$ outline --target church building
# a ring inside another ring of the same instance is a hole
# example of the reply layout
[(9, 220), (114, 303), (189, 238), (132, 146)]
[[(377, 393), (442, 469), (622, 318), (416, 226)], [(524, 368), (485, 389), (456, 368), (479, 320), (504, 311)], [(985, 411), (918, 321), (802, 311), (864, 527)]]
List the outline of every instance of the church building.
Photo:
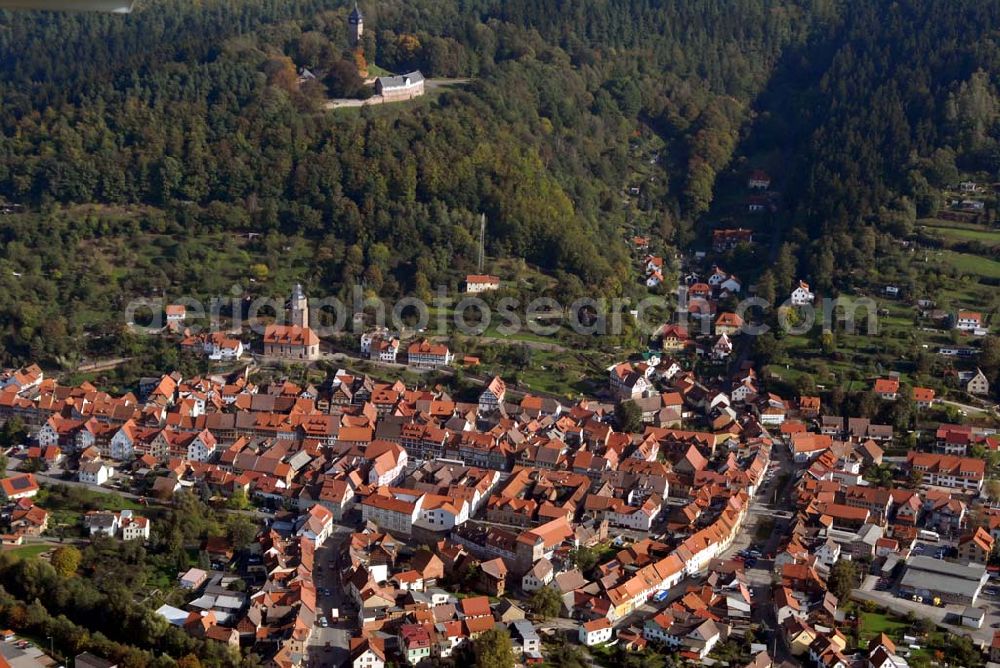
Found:
[(319, 338), (309, 325), (309, 315), (308, 302), (301, 285), (297, 284), (293, 290), (290, 302), (290, 325), (271, 324), (266, 327), (264, 335), (263, 346), (265, 355), (300, 360), (316, 360), (319, 356)]

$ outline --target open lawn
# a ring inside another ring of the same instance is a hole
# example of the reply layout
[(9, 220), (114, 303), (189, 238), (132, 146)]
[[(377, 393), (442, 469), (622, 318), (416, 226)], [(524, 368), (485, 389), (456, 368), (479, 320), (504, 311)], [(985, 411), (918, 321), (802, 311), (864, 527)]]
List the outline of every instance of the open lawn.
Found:
[(529, 367), (517, 373), (525, 391), (539, 391), (571, 396), (578, 392), (593, 392), (593, 388), (588, 382), (594, 375), (589, 367), (576, 357), (566, 353), (556, 353), (548, 351), (534, 350)]
[(53, 546), (45, 544), (33, 544), (14, 547), (9, 549), (5, 549), (4, 552), (19, 559), (33, 559), (53, 549)]
[(900, 638), (903, 632), (907, 627), (907, 624), (894, 620), (885, 614), (876, 612), (862, 612), (860, 617), (861, 621), (861, 627), (860, 632), (862, 643), (867, 643), (870, 638), (884, 632), (891, 637)]
[(978, 241), (991, 244), (1000, 244), (1000, 230), (990, 228), (972, 223), (955, 222), (936, 219), (918, 220), (918, 225), (922, 226), (929, 232), (953, 241)]
[(389, 76), (393, 76), (392, 72), (374, 63), (368, 63), (368, 76), (371, 77)]
[(1000, 262), (987, 257), (944, 250), (937, 253), (940, 258), (953, 266), (959, 271), (964, 273), (993, 279), (1000, 278)]

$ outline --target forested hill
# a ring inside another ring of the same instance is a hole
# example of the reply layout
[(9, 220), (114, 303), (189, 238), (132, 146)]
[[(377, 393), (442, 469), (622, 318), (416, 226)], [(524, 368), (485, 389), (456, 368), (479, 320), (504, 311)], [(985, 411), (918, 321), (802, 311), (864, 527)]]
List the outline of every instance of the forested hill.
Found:
[[(711, 201), (714, 175), (728, 162), (753, 99), (786, 44), (805, 35), (807, 10), (790, 0), (741, 0), (566, 2), (391, 0), (361, 4), (365, 14), (364, 59), (393, 72), (421, 69), (428, 77), (473, 76), (472, 84), (405, 105), (356, 112), (323, 110), (327, 97), (362, 92), (347, 34), (348, 3), (338, 0), (142, 0), (132, 15), (0, 13), (0, 198), (41, 213), (0, 218), (3, 263), (0, 273), (0, 315), (8, 357), (63, 355), (79, 310), (97, 320), (130, 295), (199, 293), (216, 286), (197, 263), (204, 252), (186, 248), (178, 258), (133, 269), (116, 265), (145, 261), (144, 253), (94, 258), (92, 241), (151, 233), (193, 241), (222, 230), (307, 238), (316, 248), (306, 280), (317, 292), (344, 290), (357, 282), (386, 296), (422, 293), (475, 267), (478, 213), (488, 215), (487, 252), (494, 257), (520, 257), (558, 278), (564, 297), (598, 287), (613, 295), (637, 286), (624, 240), (638, 228), (660, 228), (671, 242)], [(665, 186), (636, 207), (625, 200), (630, 142), (642, 133), (661, 136)], [(108, 205), (113, 214), (72, 217), (65, 213), (80, 202)], [(301, 66), (320, 72), (321, 80), (298, 84)], [(278, 253), (267, 258), (273, 275), (283, 261)], [(124, 205), (142, 216), (118, 216)], [(291, 245), (274, 238), (266, 248)]]
[(997, 84), (1000, 67), (997, 30), (1000, 25), (1000, 3), (975, 0), (881, 0), (846, 4), (819, 24), (806, 43), (787, 50), (767, 91), (758, 102), (768, 117), (757, 140), (786, 144), (791, 155), (787, 196), (794, 222), (812, 241), (801, 246), (802, 267), (813, 275), (822, 291), (833, 287), (850, 288), (854, 270), (875, 267), (877, 237), (886, 234), (899, 239), (913, 232), (914, 218), (934, 216), (943, 206), (941, 190), (960, 181), (960, 173), (978, 173), (995, 180), (1000, 169)]
[[(620, 294), (638, 286), (624, 240), (635, 232), (653, 232), (657, 243), (684, 245), (713, 201), (716, 178), (742, 146), (771, 141), (787, 152), (784, 194), (796, 222), (812, 239), (834, 239), (834, 244), (802, 243), (802, 260), (821, 267), (839, 252), (845, 269), (871, 259), (864, 231), (907, 220), (907, 208), (933, 206), (937, 188), (964, 162), (993, 170), (997, 3), (972, 0), (845, 1), (819, 0), (389, 0), (360, 4), (365, 13), (364, 61), (398, 73), (418, 68), (430, 77), (473, 77), (468, 87), (434, 92), (416, 103), (361, 111), (324, 111), (325, 99), (364, 93), (347, 37), (348, 3), (339, 0), (142, 0), (130, 15), (0, 13), (0, 199), (27, 206), (29, 214), (0, 217), (0, 339), (8, 359), (62, 356), (79, 328), (112, 316), (115, 304), (132, 295), (215, 291), (232, 266), (206, 275), (201, 252), (174, 248), (168, 264), (133, 253), (94, 257), (95, 240), (127, 242), (141, 233), (192, 242), (220, 233), (262, 232), (269, 267), (238, 267), (264, 290), (284, 260), (280, 251), (304, 239), (312, 249), (308, 275), (298, 276), (319, 292), (337, 292), (359, 283), (386, 296), (427, 292), (475, 267), (478, 213), (488, 214), (487, 251), (493, 257), (519, 257), (559, 279), (560, 295)], [(653, 135), (660, 143), (661, 184), (646, 182), (639, 200), (629, 202), (630, 144)], [(74, 205), (96, 203), (113, 213), (73, 216)], [(321, 74), (318, 81), (298, 83), (301, 66)]]

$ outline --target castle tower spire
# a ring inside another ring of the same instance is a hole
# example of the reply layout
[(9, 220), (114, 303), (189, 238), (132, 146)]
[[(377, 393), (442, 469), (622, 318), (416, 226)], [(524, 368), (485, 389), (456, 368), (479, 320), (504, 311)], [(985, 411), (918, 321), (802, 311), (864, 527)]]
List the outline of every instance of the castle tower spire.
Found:
[(349, 33), (352, 46), (358, 46), (363, 35), (364, 23), (363, 16), (359, 8), (356, 0), (355, 0), (354, 7), (348, 18), (349, 28)]

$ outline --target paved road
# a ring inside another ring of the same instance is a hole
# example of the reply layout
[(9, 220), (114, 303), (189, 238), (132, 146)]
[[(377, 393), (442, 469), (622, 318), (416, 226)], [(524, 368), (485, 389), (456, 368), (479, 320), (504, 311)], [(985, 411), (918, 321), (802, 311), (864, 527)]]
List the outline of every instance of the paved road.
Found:
[[(350, 607), (351, 603), (345, 600), (339, 578), (340, 557), (344, 542), (348, 540), (353, 528), (342, 524), (337, 524), (331, 537), (315, 552), (313, 577), (317, 590), (317, 600), (321, 614), (327, 618), (330, 627), (317, 626), (309, 643), (309, 666), (313, 668), (320, 667), (334, 667), (344, 665), (349, 657), (349, 642), (352, 628), (350, 622), (344, 619), (345, 607)], [(323, 590), (329, 590), (331, 594), (323, 594)]]
[(985, 408), (957, 402), (949, 400), (941, 399), (940, 403), (960, 409), (970, 413), (991, 413), (995, 411), (997, 407), (989, 407)]

